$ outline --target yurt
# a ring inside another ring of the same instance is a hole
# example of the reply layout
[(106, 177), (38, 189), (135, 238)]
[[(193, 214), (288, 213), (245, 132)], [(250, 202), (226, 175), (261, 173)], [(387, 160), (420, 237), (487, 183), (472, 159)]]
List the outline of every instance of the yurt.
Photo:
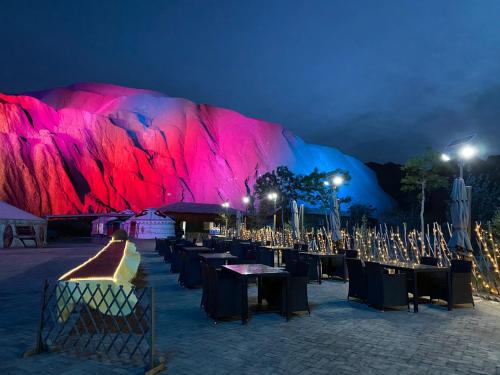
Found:
[(175, 237), (175, 222), (171, 218), (160, 212), (157, 209), (152, 208), (146, 209), (125, 221), (122, 226), (131, 238), (144, 239)]
[(47, 221), (0, 200), (0, 248), (44, 246), (46, 244), (47, 230)]
[(118, 218), (114, 216), (110, 216), (106, 215), (107, 216), (100, 216), (96, 219), (92, 221), (91, 226), (91, 235), (94, 236), (106, 236), (111, 234), (109, 232), (113, 233), (112, 228), (109, 224), (113, 223)]
[[(121, 228), (124, 221), (135, 214), (132, 210), (127, 209), (118, 213), (116, 212), (112, 212), (108, 214), (104, 214), (92, 221), (91, 226), (91, 236), (111, 236), (116, 230)], [(116, 216), (113, 215), (116, 214)]]

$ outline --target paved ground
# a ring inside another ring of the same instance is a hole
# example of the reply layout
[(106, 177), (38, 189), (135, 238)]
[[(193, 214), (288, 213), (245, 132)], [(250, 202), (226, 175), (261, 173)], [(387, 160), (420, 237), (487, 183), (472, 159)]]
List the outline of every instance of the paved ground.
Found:
[[(150, 281), (157, 291), (157, 341), (159, 353), (167, 359), (168, 374), (345, 374), (359, 373), (368, 374), (447, 374), (451, 373), (478, 374), (500, 374), (500, 304), (493, 302), (476, 300), (476, 308), (458, 308), (450, 312), (439, 306), (422, 306), (418, 314), (405, 311), (378, 312), (359, 303), (346, 301), (346, 284), (339, 282), (326, 282), (321, 285), (310, 284), (308, 291), (313, 313), (295, 316), (288, 322), (276, 314), (261, 314), (252, 316), (247, 326), (242, 326), (238, 320), (214, 324), (199, 308), (201, 290), (187, 290), (177, 286), (177, 275), (169, 274), (167, 265), (151, 251), (151, 242), (143, 242), (138, 245), (143, 249), (143, 259)], [(38, 315), (40, 280), (46, 277), (56, 277), (96, 252), (100, 245), (83, 244), (43, 249), (17, 249), (0, 251), (0, 374), (89, 374), (140, 374), (141, 370), (74, 358), (61, 354), (44, 354), (25, 359), (20, 358), (21, 353), (33, 345)], [(255, 288), (251, 288), (251, 298), (255, 301)]]

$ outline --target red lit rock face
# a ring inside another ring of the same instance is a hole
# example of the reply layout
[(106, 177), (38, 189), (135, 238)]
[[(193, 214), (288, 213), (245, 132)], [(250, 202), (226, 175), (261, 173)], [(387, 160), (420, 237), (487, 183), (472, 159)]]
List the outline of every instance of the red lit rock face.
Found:
[(371, 204), (382, 209), (392, 203), (377, 185), (373, 172), (357, 160), (335, 149), (307, 144), (278, 125), (245, 117), (235, 112), (206, 105), (197, 105), (187, 100), (168, 97), (160, 93), (102, 84), (81, 84), (22, 96), (0, 95), (0, 199), (38, 215), (61, 213), (100, 212), (130, 208), (136, 211), (149, 207), (157, 207), (177, 201), (219, 203), (229, 199), (233, 207), (242, 207), (241, 198), (253, 184), (256, 176), (281, 165), (287, 165), (297, 173), (306, 173), (317, 166), (321, 171), (339, 167), (349, 170), (353, 177), (345, 192), (353, 197), (353, 202)]

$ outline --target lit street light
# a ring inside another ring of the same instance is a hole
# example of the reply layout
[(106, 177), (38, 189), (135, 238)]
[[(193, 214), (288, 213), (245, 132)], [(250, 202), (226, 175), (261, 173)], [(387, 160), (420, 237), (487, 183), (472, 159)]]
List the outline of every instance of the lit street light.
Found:
[(274, 192), (272, 192), (267, 195), (268, 200), (274, 201), (273, 202), (273, 233), (277, 232), (276, 231), (276, 201), (278, 197), (278, 194)]
[(228, 231), (228, 210), (230, 206), (229, 202), (225, 201), (227, 202), (222, 203), (222, 207), (224, 208), (225, 212), (225, 234), (227, 237)]
[(245, 216), (244, 221), (245, 225), (245, 229), (247, 229), (247, 225), (248, 207), (249, 205), (251, 200), (249, 196), (244, 196), (242, 199), (242, 201), (245, 206)]
[(345, 179), (344, 178), (342, 175), (335, 175), (332, 181), (335, 187), (337, 187), (343, 184)]

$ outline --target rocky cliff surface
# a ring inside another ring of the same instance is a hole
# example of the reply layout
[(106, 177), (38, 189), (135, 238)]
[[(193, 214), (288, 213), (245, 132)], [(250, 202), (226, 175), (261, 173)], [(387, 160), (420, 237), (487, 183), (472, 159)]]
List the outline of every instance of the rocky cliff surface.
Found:
[(131, 209), (138, 210), (148, 207), (156, 207), (178, 201), (212, 203), (220, 203), (228, 199), (234, 207), (241, 207), (241, 198), (254, 183), (255, 177), (280, 165), (286, 165), (296, 173), (307, 173), (315, 167), (324, 170), (343, 168), (350, 171), (353, 180), (342, 191), (352, 197), (354, 203), (367, 203), (384, 210), (392, 202), (377, 184), (375, 174), (360, 161), (333, 148), (307, 144), (298, 137), (278, 125), (249, 118), (233, 111), (195, 103), (155, 92), (103, 84), (80, 84), (26, 95), (0, 95), (0, 199), (38, 215)]

